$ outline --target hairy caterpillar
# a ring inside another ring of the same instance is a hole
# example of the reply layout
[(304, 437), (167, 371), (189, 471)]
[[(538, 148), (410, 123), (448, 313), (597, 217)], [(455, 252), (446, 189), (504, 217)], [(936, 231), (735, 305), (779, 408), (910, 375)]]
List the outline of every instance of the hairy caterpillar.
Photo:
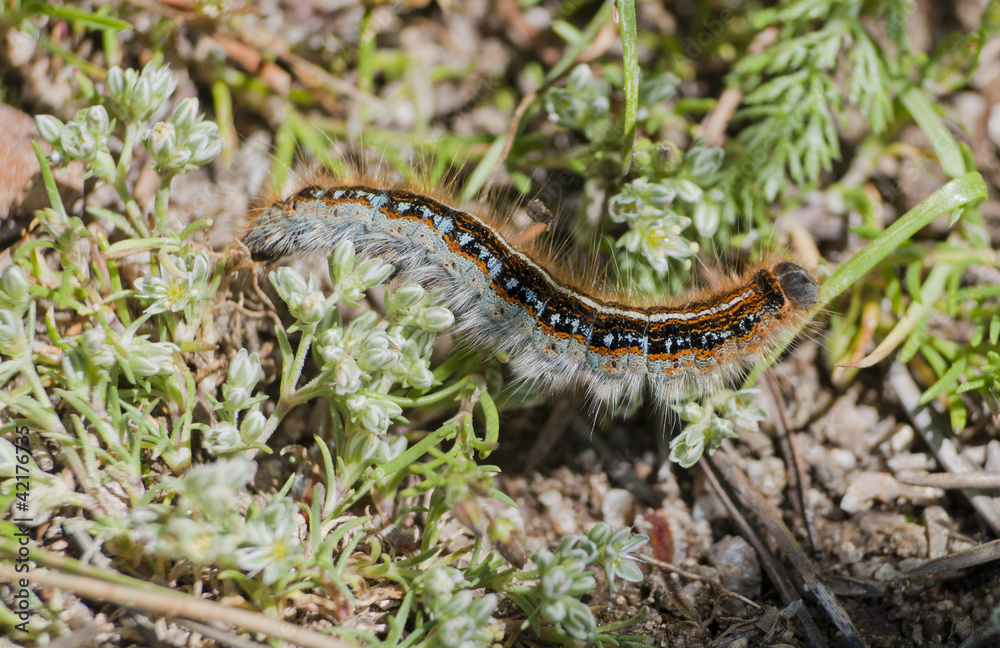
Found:
[(595, 289), (574, 286), (533, 242), (524, 243), (508, 224), (494, 224), (489, 217), (451, 208), (439, 201), (414, 192), (358, 185), (333, 187), (307, 186), (288, 198), (275, 201), (251, 217), (241, 238), (255, 261), (272, 261), (296, 253), (332, 249), (340, 240), (351, 239), (362, 254), (378, 256), (395, 265), (400, 272), (441, 295), (456, 316), (457, 332), (475, 345), (508, 353), (515, 373), (552, 392), (582, 387), (596, 403), (603, 406), (629, 403), (647, 390), (662, 405), (705, 394), (760, 361), (818, 300), (818, 286), (812, 275), (794, 262), (782, 261), (759, 266), (724, 288), (671, 303), (639, 305)]

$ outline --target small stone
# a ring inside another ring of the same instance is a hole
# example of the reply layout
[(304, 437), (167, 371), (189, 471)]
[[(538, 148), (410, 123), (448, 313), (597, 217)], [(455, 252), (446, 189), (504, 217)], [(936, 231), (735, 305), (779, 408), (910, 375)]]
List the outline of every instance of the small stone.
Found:
[(711, 522), (725, 518), (728, 514), (723, 503), (712, 493), (706, 492), (696, 497), (691, 513), (692, 517), (695, 521), (706, 521)]
[(899, 484), (889, 473), (877, 472), (864, 472), (851, 479), (840, 505), (845, 512), (852, 514), (858, 513), (869, 509), (875, 501), (890, 502), (895, 498), (899, 488)]
[(601, 505), (602, 519), (615, 529), (625, 527), (630, 527), (635, 521), (636, 498), (628, 491), (623, 489), (610, 489), (605, 495)]
[(897, 569), (887, 562), (878, 566), (873, 575), (876, 581), (886, 583), (890, 583), (898, 579), (899, 573)]
[(538, 495), (539, 502), (545, 507), (546, 511), (552, 520), (553, 526), (557, 533), (564, 535), (578, 532), (577, 525), (574, 517), (572, 508), (565, 504), (564, 498), (560, 492), (554, 489), (550, 489)]
[(973, 622), (967, 617), (960, 617), (954, 619), (953, 634), (960, 639), (965, 639), (973, 633), (975, 629)]
[(724, 587), (751, 598), (759, 596), (762, 582), (760, 563), (754, 550), (742, 537), (734, 536), (727, 536), (713, 545), (709, 551), (708, 560), (719, 572)]
[(896, 474), (906, 471), (933, 471), (937, 463), (927, 453), (903, 453), (892, 457), (887, 460), (888, 467)]
[(948, 550), (949, 528), (950, 519), (944, 508), (939, 506), (931, 506), (924, 509), (923, 518), (926, 529), (928, 549), (928, 558), (933, 559), (946, 555)]
[(562, 507), (563, 503), (563, 498), (560, 492), (554, 489), (551, 489), (538, 494), (538, 499), (540, 503), (548, 509), (557, 509)]
[(892, 435), (888, 442), (893, 455), (904, 452), (912, 445), (915, 435), (913, 428), (909, 425), (905, 424), (901, 424)]
[(844, 470), (853, 470), (857, 465), (857, 458), (852, 451), (838, 448), (832, 448), (829, 453), (831, 458), (836, 465)]
[(984, 470), (992, 472), (996, 472), (1000, 471), (1000, 441), (992, 440), (985, 445), (986, 453), (985, 451)]
[(770, 498), (780, 497), (787, 485), (787, 476), (784, 463), (780, 458), (772, 456), (756, 460), (748, 460), (746, 464), (746, 474), (753, 486), (764, 496)]
[(882, 420), (880, 413), (873, 407), (858, 403), (858, 389), (852, 389), (838, 400), (821, 419), (816, 422), (815, 427), (823, 436), (836, 446), (857, 453), (863, 453), (867, 451), (866, 437), (872, 430), (876, 430)]
[(932, 504), (944, 497), (943, 489), (901, 484), (892, 475), (882, 472), (864, 472), (851, 479), (841, 503), (841, 507), (845, 512), (853, 514), (868, 510), (876, 500), (885, 503), (894, 503), (897, 499), (919, 504)]
[(837, 551), (839, 559), (842, 564), (854, 564), (859, 562), (864, 558), (864, 553), (861, 547), (857, 546), (852, 539), (844, 539), (837, 547)]

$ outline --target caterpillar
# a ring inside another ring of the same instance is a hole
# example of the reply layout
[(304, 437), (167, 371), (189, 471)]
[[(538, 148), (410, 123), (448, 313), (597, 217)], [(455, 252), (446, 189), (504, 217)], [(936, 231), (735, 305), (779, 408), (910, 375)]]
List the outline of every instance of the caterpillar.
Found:
[(475, 346), (507, 353), (516, 376), (529, 380), (550, 393), (582, 388), (597, 406), (618, 406), (632, 403), (647, 391), (661, 405), (701, 396), (734, 378), (759, 361), (784, 338), (818, 301), (817, 280), (802, 267), (786, 259), (758, 266), (721, 288), (662, 304), (640, 304), (593, 287), (575, 285), (540, 247), (489, 215), (456, 209), (421, 193), (358, 184), (347, 186), (307, 186), (286, 199), (276, 200), (251, 216), (241, 237), (254, 260), (271, 262), (296, 253), (330, 250), (343, 239), (351, 239), (361, 254), (377, 256), (395, 265), (399, 272), (439, 294), (456, 316), (456, 332)]

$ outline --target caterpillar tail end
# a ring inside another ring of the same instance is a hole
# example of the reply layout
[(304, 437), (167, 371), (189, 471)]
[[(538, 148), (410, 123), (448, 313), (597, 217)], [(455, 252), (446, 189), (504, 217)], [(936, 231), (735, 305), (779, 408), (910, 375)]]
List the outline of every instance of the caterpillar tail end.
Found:
[(242, 242), (250, 252), (251, 258), (254, 262), (272, 263), (291, 253), (287, 248), (290, 242), (289, 237), (279, 232), (268, 222), (261, 222), (262, 218), (258, 217), (257, 221), (252, 222), (245, 230), (240, 238)]

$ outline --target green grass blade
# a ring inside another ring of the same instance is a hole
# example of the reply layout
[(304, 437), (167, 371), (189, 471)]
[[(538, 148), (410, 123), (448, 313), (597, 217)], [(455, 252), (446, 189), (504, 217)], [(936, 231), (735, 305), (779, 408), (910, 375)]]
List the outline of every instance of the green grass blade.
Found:
[(41, 9), (45, 15), (76, 24), (85, 28), (96, 30), (124, 31), (132, 29), (132, 24), (117, 18), (96, 14), (72, 7), (47, 4)]
[(936, 153), (942, 168), (949, 177), (956, 178), (966, 172), (962, 154), (957, 142), (924, 94), (916, 87), (910, 87), (900, 98), (907, 110), (927, 136)]
[(935, 383), (922, 394), (918, 403), (918, 407), (923, 407), (929, 403), (942, 393), (946, 391), (952, 391), (956, 388), (960, 376), (966, 371), (968, 363), (968, 356), (962, 356), (944, 372)]
[(936, 218), (950, 211), (984, 200), (987, 195), (987, 187), (980, 174), (973, 172), (964, 175), (950, 182), (908, 212), (835, 272), (821, 287), (818, 308), (823, 308), (852, 285), (857, 282), (895, 249)]
[[(857, 282), (868, 272), (906, 241), (916, 232), (938, 217), (950, 211), (980, 202), (987, 197), (987, 187), (980, 173), (970, 172), (950, 182), (905, 214), (850, 260), (835, 271), (821, 286), (819, 300), (813, 311), (814, 315)], [(811, 317), (804, 320), (797, 329), (791, 332), (787, 342), (778, 346), (768, 357), (750, 372), (743, 384), (744, 388), (752, 387), (763, 373), (779, 357), (793, 337), (810, 321)]]
[(568, 47), (560, 60), (548, 73), (545, 78), (545, 83), (551, 83), (561, 76), (575, 63), (582, 52), (591, 45), (599, 30), (612, 16), (616, 0), (606, 0), (601, 8), (596, 12), (591, 20), (580, 33), (580, 38)]
[(37, 142), (32, 141), (32, 146), (39, 164), (43, 181), (50, 204), (53, 210), (63, 219), (67, 218), (66, 212), (53, 175), (47, 159)]
[(625, 148), (623, 152), (623, 175), (628, 173), (631, 165), (639, 98), (639, 85), (640, 73), (638, 57), (638, 42), (636, 18), (634, 0), (619, 0), (618, 5), (623, 54), (624, 87), (625, 101), (624, 134)]
[(486, 153), (479, 162), (471, 174), (468, 181), (462, 191), (462, 200), (467, 201), (474, 200), (488, 180), (493, 168), (499, 159), (504, 147), (506, 134), (501, 134), (496, 137)]

